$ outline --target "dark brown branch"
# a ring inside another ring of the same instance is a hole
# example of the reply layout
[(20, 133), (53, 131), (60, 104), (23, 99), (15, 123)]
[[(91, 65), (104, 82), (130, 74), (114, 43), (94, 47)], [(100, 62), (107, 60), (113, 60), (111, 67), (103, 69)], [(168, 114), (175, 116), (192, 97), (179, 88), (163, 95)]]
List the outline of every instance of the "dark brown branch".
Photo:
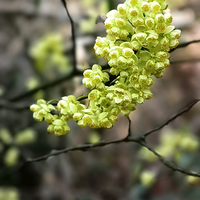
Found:
[(179, 112), (175, 114), (168, 120), (163, 124), (152, 130), (143, 134), (141, 135), (143, 136), (139, 136), (144, 138), (146, 137), (152, 133), (157, 131), (161, 129), (167, 125), (178, 117), (187, 112), (197, 103), (200, 101), (200, 99), (196, 99), (198, 100), (195, 100), (190, 103), (184, 108)]
[[(0, 109), (5, 109), (18, 111), (25, 110), (29, 110), (30, 108), (30, 104), (26, 105), (13, 103), (9, 101), (4, 100), (0, 100)], [(88, 98), (88, 95), (86, 94), (84, 95), (82, 95), (78, 97), (77, 98), (78, 101), (81, 101)], [(58, 100), (54, 99), (55, 100), (51, 100), (46, 103), (50, 104), (55, 105), (58, 103)]]
[(4, 100), (0, 100), (0, 109), (5, 109), (18, 111), (27, 110), (30, 108), (30, 105), (25, 105), (21, 104), (17, 105), (19, 104), (14, 104)]
[(128, 115), (127, 120), (128, 118), (128, 124), (129, 122), (128, 127), (128, 133), (126, 137), (127, 140), (131, 135), (131, 120)]
[(112, 144), (116, 144), (124, 142), (135, 142), (148, 149), (157, 156), (162, 163), (174, 171), (178, 171), (184, 174), (193, 176), (200, 177), (200, 173), (198, 173), (186, 170), (167, 160), (158, 153), (146, 143), (145, 138), (152, 133), (159, 130), (184, 113), (189, 111), (196, 103), (200, 101), (200, 100), (195, 100), (192, 102), (187, 106), (179, 112), (173, 116), (162, 125), (158, 127), (135, 138), (130, 138), (131, 134), (131, 122), (129, 118), (129, 124), (128, 133), (126, 137), (122, 139), (105, 142), (106, 141), (101, 141), (97, 143), (93, 144), (86, 144), (75, 147), (69, 147), (62, 150), (58, 150), (43, 156), (32, 159), (27, 159), (21, 166), (16, 169), (13, 173), (17, 171), (26, 164), (30, 163), (43, 161), (49, 158), (50, 157), (55, 156), (72, 151), (86, 151), (94, 148), (106, 146)]
[[(120, 143), (124, 142), (128, 142), (130, 140), (126, 139), (118, 139), (120, 140), (115, 140), (107, 142), (103, 141), (97, 142), (99, 143), (91, 144), (86, 144), (75, 147), (72, 147), (61, 150), (60, 150), (55, 151), (54, 149), (54, 152), (37, 158), (33, 159), (27, 159), (24, 164), (29, 163), (38, 162), (43, 161), (49, 158), (50, 157), (55, 156), (72, 151), (87, 151), (87, 150), (99, 147), (107, 146), (107, 145)], [(136, 142), (135, 139), (134, 141)]]
[(177, 47), (177, 48), (181, 48), (186, 47), (191, 44), (195, 43), (199, 43), (200, 42), (200, 38), (199, 40), (195, 40), (183, 43), (180, 43)]
[(72, 40), (73, 44), (72, 48), (73, 56), (73, 66), (75, 72), (77, 69), (77, 65), (76, 50), (76, 41), (75, 30), (74, 23), (69, 12), (68, 7), (67, 9), (67, 4), (65, 0), (61, 0), (61, 3), (62, 1), (64, 8), (65, 6), (65, 9), (70, 21), (71, 27)]
[(169, 53), (170, 53), (176, 50), (176, 49), (186, 47), (191, 44), (195, 43), (199, 43), (200, 41), (200, 40), (194, 40), (192, 41), (181, 43), (175, 48), (169, 51)]
[[(73, 61), (73, 65), (75, 70), (74, 70), (69, 74), (68, 74), (64, 77), (49, 83), (45, 84), (34, 89), (28, 91), (16, 96), (9, 99), (9, 101), (16, 101), (20, 100), (24, 98), (32, 95), (40, 90), (42, 90), (46, 89), (50, 87), (53, 87), (63, 82), (72, 77), (82, 75), (82, 72), (76, 71), (75, 65), (76, 67), (76, 61)], [(72, 25), (72, 30), (73, 48), (74, 60), (76, 60), (76, 48), (74, 28), (74, 24), (72, 20), (70, 15), (68, 15), (71, 23)], [(177, 48), (180, 48), (188, 46), (190, 44), (200, 42), (200, 40), (196, 40), (192, 41), (180, 44), (179, 45)], [(172, 61), (171, 64), (173, 64), (185, 62), (195, 62), (200, 60), (198, 59), (192, 59), (194, 60), (176, 61)], [(64, 0), (60, 0), (64, 3), (66, 2)], [(105, 69), (109, 68), (106, 65)], [(67, 9), (66, 4), (64, 4), (64, 5)], [(69, 11), (67, 10), (66, 10), (67, 12)]]
[(169, 63), (174, 64), (185, 63), (192, 62), (190, 63), (199, 62), (200, 60), (200, 58), (194, 58), (192, 59), (184, 60), (172, 61)]
[(141, 140), (136, 143), (138, 143), (142, 146), (146, 148), (150, 151), (166, 166), (174, 171), (177, 171), (183, 173), (183, 174), (197, 177), (200, 177), (200, 173), (195, 172), (188, 170), (182, 168), (178, 166), (174, 163), (170, 161), (167, 160), (152, 148), (149, 146), (145, 140)]
[[(61, 150), (55, 151), (54, 149), (54, 152), (34, 159), (27, 159), (27, 160), (12, 171), (9, 173), (1, 175), (1, 179), (13, 174), (20, 170), (24, 165), (36, 162), (44, 161), (50, 157), (55, 156), (72, 151), (86, 151), (93, 148), (106, 146), (112, 144), (116, 144), (124, 142), (133, 142), (137, 143), (146, 148), (150, 151), (166, 166), (174, 171), (177, 171), (187, 175), (198, 177), (200, 177), (200, 173), (199, 173), (184, 169), (178, 166), (174, 163), (170, 161), (167, 160), (157, 152), (151, 147), (149, 145), (145, 140), (145, 138), (139, 137), (137, 138), (139, 139), (130, 139), (126, 137), (123, 139), (121, 139), (108, 142), (102, 141), (95, 144), (89, 144), (81, 145), (77, 147), (72, 147)], [(129, 132), (130, 128), (128, 131), (128, 136), (129, 134)]]
[(94, 148), (106, 146), (112, 144), (116, 144), (124, 142), (134, 142), (139, 144), (144, 147), (146, 147), (150, 151), (156, 156), (157, 156), (162, 163), (174, 171), (178, 171), (184, 174), (193, 176), (198, 177), (200, 177), (200, 173), (198, 173), (184, 169), (178, 166), (172, 162), (167, 160), (152, 148), (149, 146), (145, 140), (146, 137), (152, 133), (158, 130), (159, 130), (165, 126), (170, 122), (174, 120), (179, 116), (188, 111), (200, 100), (195, 100), (192, 102), (182, 110), (178, 113), (173, 116), (166, 122), (162, 125), (136, 138), (130, 138), (131, 134), (131, 121), (128, 117), (129, 123), (128, 133), (126, 137), (122, 139), (105, 142), (106, 141), (101, 141), (97, 143), (93, 144), (86, 144), (75, 147), (72, 147), (66, 148), (62, 150), (58, 150), (43, 156), (32, 159), (28, 159), (12, 171), (9, 173), (5, 174), (1, 174), (1, 179), (5, 178), (10, 175), (17, 172), (18, 171), (25, 165), (30, 163), (43, 161), (49, 158), (50, 157), (55, 156), (72, 151), (86, 151)]
[(9, 101), (17, 101), (32, 95), (40, 90), (42, 90), (46, 89), (50, 87), (53, 87), (67, 80), (72, 77), (82, 75), (82, 72), (77, 71), (76, 65), (77, 67), (76, 58), (76, 39), (75, 34), (74, 23), (71, 17), (67, 8), (66, 2), (63, 0), (61, 0), (65, 8), (70, 21), (71, 26), (72, 38), (73, 45), (72, 49), (73, 53), (73, 68), (72, 72), (63, 77), (59, 79), (43, 85), (28, 91), (16, 96), (9, 99)]
[(72, 78), (76, 76), (81, 76), (82, 74), (82, 72), (78, 71), (73, 71), (71, 72), (65, 76), (61, 78), (56, 80), (40, 86), (31, 90), (28, 91), (16, 96), (9, 99), (9, 101), (14, 102), (14, 101), (18, 101), (22, 99), (30, 96), (34, 94), (40, 90), (44, 90), (48, 88), (53, 87), (65, 81), (67, 81)]
[[(129, 141), (125, 138), (123, 139), (115, 140), (107, 142), (103, 141), (97, 142), (99, 143), (91, 144), (86, 144), (75, 147), (72, 147), (66, 148), (62, 150), (53, 150), (53, 152), (43, 156), (32, 159), (28, 159), (21, 164), (19, 164), (16, 168), (11, 170), (10, 172), (6, 173), (0, 173), (0, 180), (5, 178), (17, 172), (23, 167), (27, 164), (33, 163), (36, 162), (44, 161), (50, 157), (51, 157), (66, 153), (73, 151), (87, 151), (87, 150), (95, 148), (100, 147), (106, 146), (112, 144), (116, 144), (124, 142), (128, 142)], [(132, 138), (131, 142), (135, 141)]]

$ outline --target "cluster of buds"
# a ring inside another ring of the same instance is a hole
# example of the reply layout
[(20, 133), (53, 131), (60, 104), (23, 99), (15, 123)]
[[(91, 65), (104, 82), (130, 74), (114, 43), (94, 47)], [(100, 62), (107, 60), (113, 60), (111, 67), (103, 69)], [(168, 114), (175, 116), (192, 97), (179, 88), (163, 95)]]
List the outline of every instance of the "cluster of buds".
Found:
[(30, 52), (30, 56), (34, 59), (36, 70), (38, 70), (38, 72), (43, 72), (47, 66), (49, 70), (49, 67), (54, 68), (55, 66), (62, 72), (66, 72), (66, 71), (68, 67), (68, 61), (65, 55), (64, 54), (63, 41), (61, 35), (53, 34), (49, 34), (45, 36), (40, 40), (31, 48)]
[[(163, 75), (165, 69), (170, 65), (169, 58), (169, 51), (177, 47), (181, 32), (180, 30), (174, 30), (175, 27), (170, 25), (172, 21), (172, 15), (166, 11), (167, 5), (165, 0), (127, 0), (122, 4), (118, 5), (117, 10), (113, 10), (108, 13), (105, 22), (105, 26), (107, 30), (107, 37), (97, 37), (94, 49), (97, 56), (105, 59), (110, 67), (109, 69), (102, 70), (101, 66), (95, 64), (91, 69), (85, 70), (84, 74), (83, 83), (86, 87), (92, 90), (88, 95), (89, 102), (87, 107), (79, 102), (74, 96), (63, 97), (58, 103), (56, 107), (46, 103), (44, 100), (39, 100), (36, 105), (31, 106), (31, 111), (34, 112), (33, 117), (38, 121), (44, 120), (49, 123), (48, 132), (53, 132), (57, 135), (63, 135), (69, 132), (69, 128), (66, 122), (70, 119), (74, 119), (80, 127), (84, 127), (88, 125), (93, 128), (101, 128), (99, 127), (111, 128), (118, 119), (118, 113), (127, 116), (135, 109), (137, 104), (142, 104), (146, 99), (150, 99), (152, 95), (150, 88), (153, 84), (152, 76), (159, 77)], [(60, 115), (53, 115), (52, 111), (56, 110)], [(110, 75), (116, 77), (110, 81)]]

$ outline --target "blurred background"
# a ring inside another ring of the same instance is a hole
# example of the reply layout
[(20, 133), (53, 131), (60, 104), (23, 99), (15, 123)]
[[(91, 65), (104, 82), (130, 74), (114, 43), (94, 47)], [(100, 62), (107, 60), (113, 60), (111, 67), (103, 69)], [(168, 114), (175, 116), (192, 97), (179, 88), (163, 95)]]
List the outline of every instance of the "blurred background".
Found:
[[(113, 128), (108, 130), (100, 129), (79, 128), (73, 121), (69, 122), (71, 130), (69, 134), (58, 138), (53, 134), (48, 134), (46, 130), (47, 124), (35, 122), (29, 109), (19, 110), (7, 109), (1, 105), (0, 112), (0, 200), (122, 200), (200, 200), (200, 179), (187, 176), (169, 169), (157, 160), (153, 154), (136, 144), (125, 143), (98, 148), (83, 152), (77, 151), (49, 158), (47, 160), (36, 163), (28, 164), (16, 171), (17, 167), (28, 158), (35, 158), (49, 153), (53, 151), (88, 143), (95, 143), (101, 140), (108, 141), (125, 137), (128, 129), (128, 120), (124, 117), (120, 116), (118, 121)], [(82, 84), (82, 76), (64, 80), (53, 86), (37, 92), (32, 95), (22, 95), (30, 90), (42, 85), (61, 79), (71, 72), (73, 58), (70, 21), (60, 0), (0, 0), (0, 102), (7, 100), (18, 106), (28, 106), (36, 102), (40, 98), (48, 100), (57, 99), (70, 94), (77, 96), (88, 92)], [(171, 53), (171, 66), (166, 70), (164, 75), (161, 79), (157, 79), (151, 89), (154, 97), (138, 107), (131, 115), (132, 124), (131, 126), (133, 135), (138, 135), (155, 128), (163, 123), (194, 99), (200, 98), (200, 43), (194, 43), (185, 48), (178, 49)], [(148, 141), (159, 153), (182, 167), (195, 171), (200, 171), (200, 156), (199, 149), (200, 127), (200, 105), (196, 104), (188, 113), (181, 116), (163, 129), (148, 137)], [(102, 21), (96, 24), (97, 16), (106, 14), (110, 9), (116, 9), (117, 5), (124, 2), (120, 0), (67, 0), (67, 5), (71, 16), (75, 23), (77, 49), (77, 64), (80, 71), (88, 68), (95, 63), (106, 65), (105, 60), (96, 58), (93, 47), (97, 36), (105, 36), (106, 32)], [(181, 43), (193, 40), (200, 39), (200, 0), (167, 0), (174, 19), (173, 24), (182, 31)]]

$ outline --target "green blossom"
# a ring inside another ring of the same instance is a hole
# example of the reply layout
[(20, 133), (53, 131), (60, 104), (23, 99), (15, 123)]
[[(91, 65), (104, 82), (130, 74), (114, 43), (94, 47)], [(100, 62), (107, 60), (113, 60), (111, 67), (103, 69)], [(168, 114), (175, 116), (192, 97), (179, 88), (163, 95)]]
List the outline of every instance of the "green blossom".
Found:
[(105, 88), (104, 87), (104, 83), (103, 85), (102, 82), (106, 82), (109, 81), (109, 77), (107, 72), (102, 72), (102, 71), (101, 67), (102, 66), (94, 64), (96, 65), (93, 65), (92, 70), (86, 70), (83, 75), (84, 75), (85, 78), (83, 80), (83, 84), (90, 89), (93, 89), (95, 87), (101, 89)]
[[(47, 103), (43, 100), (38, 100), (37, 104), (31, 106), (31, 111), (34, 112), (33, 117), (38, 121), (44, 120), (50, 124), (48, 128), (48, 132), (53, 132), (57, 135), (63, 135), (69, 132), (67, 121), (71, 119), (75, 120), (80, 127), (84, 127), (88, 125), (93, 128), (101, 128), (99, 127), (111, 128), (117, 120), (120, 113), (126, 117), (135, 109), (137, 104), (142, 104), (146, 100), (152, 98), (152, 94), (150, 88), (154, 82), (152, 76), (159, 78), (163, 76), (165, 68), (170, 65), (169, 56), (170, 50), (176, 48), (179, 43), (179, 39), (181, 35), (181, 31), (176, 29), (171, 25), (172, 19), (172, 15), (166, 12), (167, 4), (165, 0), (126, 0), (123, 4), (119, 4), (116, 9), (107, 13), (105, 22), (104, 22), (107, 34), (107, 37), (97, 37), (94, 47), (94, 50), (97, 56), (106, 60), (110, 68), (103, 70), (99, 64), (93, 64), (92, 69), (88, 69), (83, 72), (84, 77), (82, 81), (85, 86), (91, 90), (88, 97), (87, 107), (79, 102), (74, 95), (70, 95), (62, 98), (58, 103), (56, 107)], [(50, 113), (55, 110), (59, 114), (54, 116)], [(187, 139), (183, 144), (187, 145)], [(195, 144), (190, 148), (196, 148)]]
[(49, 133), (53, 133), (54, 132), (56, 136), (59, 136), (64, 135), (70, 132), (70, 129), (66, 122), (65, 118), (64, 117), (58, 118), (58, 116), (54, 116), (54, 120), (53, 120), (52, 124), (49, 125), (47, 129), (47, 130)]
[(30, 106), (30, 109), (33, 113), (33, 118), (37, 121), (39, 122), (43, 120), (44, 118), (47, 123), (51, 123), (53, 119), (53, 117), (51, 113), (51, 111), (55, 110), (55, 107), (53, 105), (49, 104), (47, 104), (45, 100), (41, 99), (40, 98), (37, 102), (37, 104), (34, 104)]
[(59, 101), (57, 105), (57, 108), (63, 116), (67, 119), (73, 118), (73, 115), (76, 113), (81, 111), (86, 108), (85, 105), (82, 104), (78, 101), (77, 101), (75, 96), (71, 95), (64, 97), (61, 98), (63, 99)]

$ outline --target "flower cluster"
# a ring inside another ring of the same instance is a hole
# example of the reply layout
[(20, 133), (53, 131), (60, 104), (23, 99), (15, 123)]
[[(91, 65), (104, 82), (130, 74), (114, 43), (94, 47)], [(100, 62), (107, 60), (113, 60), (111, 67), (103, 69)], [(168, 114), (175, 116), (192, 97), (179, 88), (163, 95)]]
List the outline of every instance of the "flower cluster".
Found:
[(49, 34), (47, 35), (46, 35), (41, 39), (34, 44), (30, 51), (30, 55), (33, 59), (35, 63), (36, 70), (41, 73), (42, 72), (48, 67), (48, 70), (50, 67), (53, 68), (56, 66), (60, 71), (61, 72), (66, 72), (68, 69), (68, 61), (65, 55), (64, 54), (63, 40), (61, 35), (59, 34)]
[[(36, 133), (33, 129), (29, 129), (29, 128), (16, 133), (16, 135), (14, 136), (5, 128), (1, 128), (0, 131), (0, 162), (5, 164), (4, 165), (7, 167), (14, 167), (19, 161), (19, 160), (21, 153), (20, 147), (24, 145), (30, 144), (36, 140)], [(1, 200), (1, 195), (0, 198)]]
[[(48, 132), (53, 132), (57, 135), (62, 135), (68, 133), (70, 129), (66, 123), (71, 118), (77, 121), (78, 125), (82, 127), (88, 125), (93, 128), (101, 128), (99, 127), (111, 128), (118, 118), (119, 113), (127, 117), (135, 108), (137, 104), (141, 104), (147, 99), (151, 98), (152, 94), (149, 88), (153, 85), (153, 81), (152, 76), (159, 77), (163, 75), (165, 69), (170, 65), (169, 58), (169, 51), (177, 46), (181, 34), (180, 30), (174, 30), (175, 26), (170, 26), (172, 19), (171, 14), (166, 11), (167, 5), (165, 0), (126, 0), (125, 3), (118, 5), (117, 10), (113, 10), (108, 13), (105, 22), (107, 33), (107, 37), (97, 37), (94, 49), (97, 56), (105, 59), (111, 68), (102, 70), (101, 66), (94, 64), (92, 69), (85, 70), (84, 74), (83, 83), (86, 87), (92, 90), (88, 95), (89, 102), (87, 107), (79, 102), (74, 96), (63, 97), (58, 103), (56, 107), (46, 103), (44, 100), (39, 100), (37, 104), (32, 106), (30, 110), (34, 112), (33, 117), (38, 121), (44, 120), (49, 123)], [(53, 115), (54, 110), (58, 111), (60, 115)]]
[[(197, 151), (199, 147), (199, 143), (196, 136), (191, 134), (189, 131), (185, 131), (181, 130), (175, 131), (169, 129), (163, 131), (160, 138), (160, 144), (154, 148), (161, 155), (165, 157), (168, 157), (173, 158), (174, 161), (178, 162), (182, 162), (182, 160), (184, 156), (184, 154), (186, 154)], [(149, 151), (145, 148), (142, 148), (139, 153), (141, 159), (145, 160), (149, 162), (154, 162), (158, 159), (153, 153)]]

